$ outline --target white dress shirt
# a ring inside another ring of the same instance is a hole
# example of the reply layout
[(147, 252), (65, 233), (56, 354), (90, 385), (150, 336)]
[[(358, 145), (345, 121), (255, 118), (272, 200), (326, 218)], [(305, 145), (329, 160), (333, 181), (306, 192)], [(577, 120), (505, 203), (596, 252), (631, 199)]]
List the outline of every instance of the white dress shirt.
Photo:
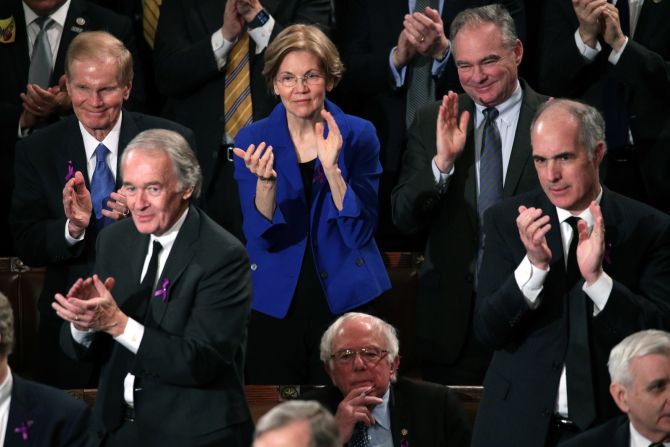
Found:
[(7, 370), (7, 376), (0, 386), (0, 445), (4, 445), (5, 435), (7, 430), (7, 426), (10, 408), (13, 383), (13, 380), (11, 370), (8, 365)]

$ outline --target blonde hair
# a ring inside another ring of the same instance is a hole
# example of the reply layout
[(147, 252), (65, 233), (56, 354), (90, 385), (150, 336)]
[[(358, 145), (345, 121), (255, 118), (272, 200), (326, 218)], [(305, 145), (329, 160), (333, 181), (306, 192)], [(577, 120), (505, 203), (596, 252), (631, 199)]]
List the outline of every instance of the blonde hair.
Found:
[(65, 73), (69, 80), (71, 77), (72, 64), (75, 60), (79, 61), (86, 60), (94, 60), (103, 61), (108, 58), (116, 59), (118, 70), (117, 80), (120, 85), (125, 86), (131, 83), (133, 78), (133, 62), (131, 54), (121, 41), (108, 32), (102, 31), (89, 31), (80, 33), (71, 42), (67, 50), (65, 62)]

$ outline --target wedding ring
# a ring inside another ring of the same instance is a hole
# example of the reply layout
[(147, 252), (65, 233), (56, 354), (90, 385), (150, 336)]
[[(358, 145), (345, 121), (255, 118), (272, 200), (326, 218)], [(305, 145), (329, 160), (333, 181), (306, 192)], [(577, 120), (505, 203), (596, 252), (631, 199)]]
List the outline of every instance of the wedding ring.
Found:
[(78, 321), (80, 320), (79, 315), (76, 314), (75, 317), (75, 321), (79, 322)]
[(425, 40), (425, 36), (423, 35), (421, 35), (420, 40), (420, 41), (422, 44)]
[(126, 208), (124, 212), (121, 214), (125, 217), (127, 217), (130, 213), (130, 212), (129, 208)]

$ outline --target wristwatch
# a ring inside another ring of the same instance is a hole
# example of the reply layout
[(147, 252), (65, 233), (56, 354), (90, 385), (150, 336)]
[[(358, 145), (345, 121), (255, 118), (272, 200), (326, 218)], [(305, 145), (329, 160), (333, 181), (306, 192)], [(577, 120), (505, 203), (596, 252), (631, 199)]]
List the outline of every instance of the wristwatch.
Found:
[(268, 19), (269, 21), (270, 15), (263, 9), (261, 9), (258, 14), (254, 17), (254, 19), (250, 21), (247, 25), (249, 29), (254, 29), (262, 26), (267, 23)]

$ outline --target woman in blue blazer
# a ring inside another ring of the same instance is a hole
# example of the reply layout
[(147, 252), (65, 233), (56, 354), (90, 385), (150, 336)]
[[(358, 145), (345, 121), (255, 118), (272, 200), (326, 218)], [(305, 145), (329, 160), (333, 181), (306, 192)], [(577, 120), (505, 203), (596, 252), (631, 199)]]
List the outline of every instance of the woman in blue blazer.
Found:
[(378, 218), (378, 182), (382, 170), (379, 158), (379, 143), (373, 124), (345, 113), (324, 97), (340, 80), (343, 69), (336, 47), (318, 28), (306, 25), (293, 25), (282, 31), (266, 50), (264, 74), (270, 88), (282, 100), (269, 116), (242, 129), (236, 137), (235, 177), (238, 183), (244, 220), (243, 227), (250, 256), (253, 282), (253, 296), (246, 369), (247, 383), (328, 383), (320, 361), (318, 345), (321, 335), (336, 316), (353, 309), (369, 310), (369, 303), (391, 286), (380, 254), (373, 237)]

